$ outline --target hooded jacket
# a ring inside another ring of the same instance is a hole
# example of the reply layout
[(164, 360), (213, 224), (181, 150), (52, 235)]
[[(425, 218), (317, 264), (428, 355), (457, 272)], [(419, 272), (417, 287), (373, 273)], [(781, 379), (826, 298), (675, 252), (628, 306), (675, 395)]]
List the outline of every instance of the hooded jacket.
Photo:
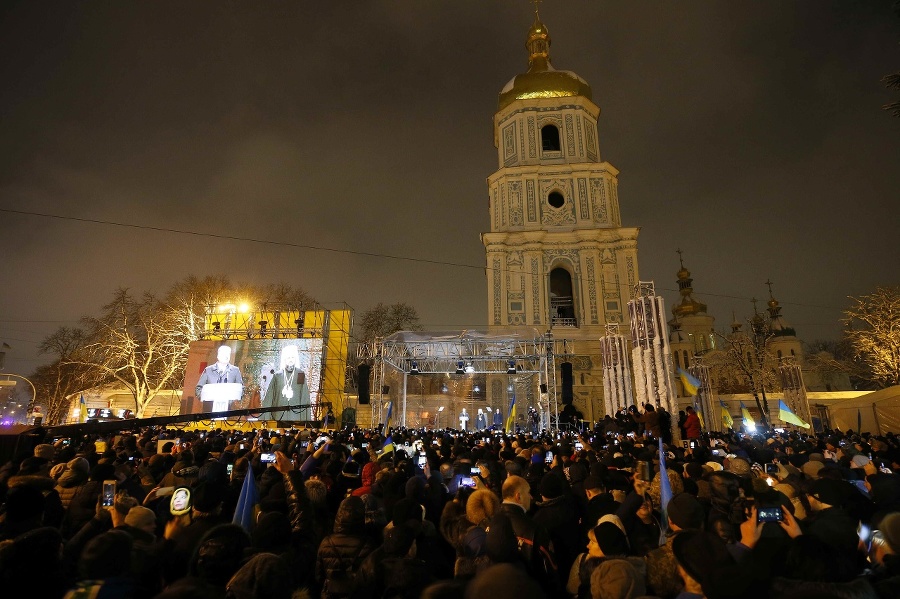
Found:
[(319, 548), (316, 560), (315, 577), (317, 582), (322, 583), (327, 580), (331, 572), (343, 570), (349, 572), (355, 572), (364, 559), (373, 551), (374, 545), (371, 539), (365, 535), (365, 508), (363, 502), (360, 498), (351, 496), (343, 500), (336, 515), (334, 527), (334, 533), (324, 538)]

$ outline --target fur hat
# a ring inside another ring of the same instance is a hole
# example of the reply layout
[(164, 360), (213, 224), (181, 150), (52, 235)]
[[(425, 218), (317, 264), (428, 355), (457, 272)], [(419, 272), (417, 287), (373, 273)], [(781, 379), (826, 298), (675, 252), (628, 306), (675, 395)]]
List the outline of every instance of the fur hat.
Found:
[(825, 467), (824, 463), (817, 461), (809, 461), (802, 465), (801, 470), (807, 477), (812, 478), (818, 478), (819, 474), (819, 471)]
[(727, 471), (737, 475), (745, 477), (750, 475), (751, 471), (751, 465), (746, 459), (739, 457), (734, 457), (729, 460)]
[(605, 556), (622, 556), (627, 555), (629, 551), (628, 540), (620, 528), (611, 522), (604, 522), (594, 527), (592, 531), (598, 545)]
[(483, 526), (500, 510), (500, 501), (496, 494), (487, 490), (481, 489), (473, 492), (468, 499), (466, 503), (466, 518), (473, 524), (479, 526)]
[(559, 476), (554, 473), (547, 473), (541, 480), (539, 488), (539, 491), (542, 497), (549, 499), (553, 499), (562, 496), (565, 490), (565, 483)]
[(672, 497), (667, 506), (667, 513), (669, 520), (683, 530), (692, 529), (702, 529), (706, 516), (703, 508), (696, 498), (687, 493), (680, 493)]
[(34, 449), (34, 457), (41, 458), (51, 461), (55, 458), (55, 449), (53, 445), (47, 444), (39, 444)]
[(822, 503), (832, 506), (841, 506), (848, 497), (848, 491), (850, 488), (846, 481), (826, 478), (822, 478), (814, 481), (809, 488), (808, 494), (814, 497)]
[(151, 529), (155, 529), (156, 525), (156, 515), (151, 509), (141, 506), (135, 506), (130, 509), (125, 518), (125, 524), (137, 528), (144, 530)]

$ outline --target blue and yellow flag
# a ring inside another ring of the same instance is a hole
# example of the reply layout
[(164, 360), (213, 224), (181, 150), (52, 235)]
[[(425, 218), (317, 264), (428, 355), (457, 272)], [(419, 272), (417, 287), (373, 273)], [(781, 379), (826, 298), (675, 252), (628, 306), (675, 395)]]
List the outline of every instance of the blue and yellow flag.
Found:
[(809, 424), (805, 422), (793, 413), (784, 402), (783, 400), (779, 400), (779, 419), (799, 427), (806, 428), (810, 428)]
[(385, 435), (392, 425), (392, 420), (393, 402), (388, 402), (388, 408), (386, 417), (385, 422), (384, 431)]
[(392, 436), (389, 435), (385, 440), (381, 449), (380, 455), (383, 455), (394, 451), (394, 446)]
[(699, 389), (702, 385), (701, 381), (680, 367), (678, 371), (682, 384), (686, 393), (691, 396), (696, 396)]
[(248, 533), (252, 531), (260, 511), (259, 502), (259, 494), (256, 485), (252, 467), (249, 467), (243, 482), (238, 501), (233, 518), (233, 524), (241, 525)]
[(506, 432), (514, 431), (516, 414), (516, 403), (515, 396), (512, 396), (510, 403), (508, 416), (506, 422)]
[(744, 426), (755, 427), (755, 422), (745, 405), (741, 401), (740, 405), (742, 418)]
[(725, 427), (729, 428), (733, 428), (733, 419), (727, 406), (724, 401), (720, 401), (721, 408), (722, 412), (722, 421)]
[(660, 520), (660, 527), (661, 531), (659, 541), (659, 546), (665, 545), (668, 528), (667, 506), (674, 495), (671, 486), (670, 481), (667, 475), (666, 464), (666, 456), (663, 450), (663, 442), (661, 437), (659, 441), (660, 485), (660, 507), (662, 516)]
[(88, 414), (84, 396), (82, 393), (80, 397), (79, 410), (79, 422), (82, 423), (86, 422)]
[(693, 403), (694, 410), (697, 416), (700, 423), (702, 429), (706, 429), (704, 418), (702, 412), (699, 407), (698, 403), (695, 396)]

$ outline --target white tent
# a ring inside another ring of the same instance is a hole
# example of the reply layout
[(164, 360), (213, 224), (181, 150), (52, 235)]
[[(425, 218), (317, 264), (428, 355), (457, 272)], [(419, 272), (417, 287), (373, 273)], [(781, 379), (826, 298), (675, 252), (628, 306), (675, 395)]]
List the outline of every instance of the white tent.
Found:
[(900, 433), (900, 385), (898, 385), (863, 395), (853, 399), (842, 400), (827, 406), (831, 427), (845, 431), (849, 429), (856, 431), (869, 432), (882, 435), (888, 432)]

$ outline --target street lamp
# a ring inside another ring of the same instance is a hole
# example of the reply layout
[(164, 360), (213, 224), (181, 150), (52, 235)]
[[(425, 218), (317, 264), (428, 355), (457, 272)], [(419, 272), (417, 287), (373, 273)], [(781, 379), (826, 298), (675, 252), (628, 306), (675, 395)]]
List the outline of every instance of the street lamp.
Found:
[[(32, 398), (29, 404), (29, 408), (25, 410), (26, 415), (31, 412), (36, 401), (36, 389), (32, 382), (27, 378), (23, 376), (9, 373), (3, 373), (4, 376), (17, 378), (27, 382), (31, 386), (32, 392)], [(16, 386), (16, 381), (7, 379), (5, 380), (0, 380), (0, 387), (7, 387)]]

